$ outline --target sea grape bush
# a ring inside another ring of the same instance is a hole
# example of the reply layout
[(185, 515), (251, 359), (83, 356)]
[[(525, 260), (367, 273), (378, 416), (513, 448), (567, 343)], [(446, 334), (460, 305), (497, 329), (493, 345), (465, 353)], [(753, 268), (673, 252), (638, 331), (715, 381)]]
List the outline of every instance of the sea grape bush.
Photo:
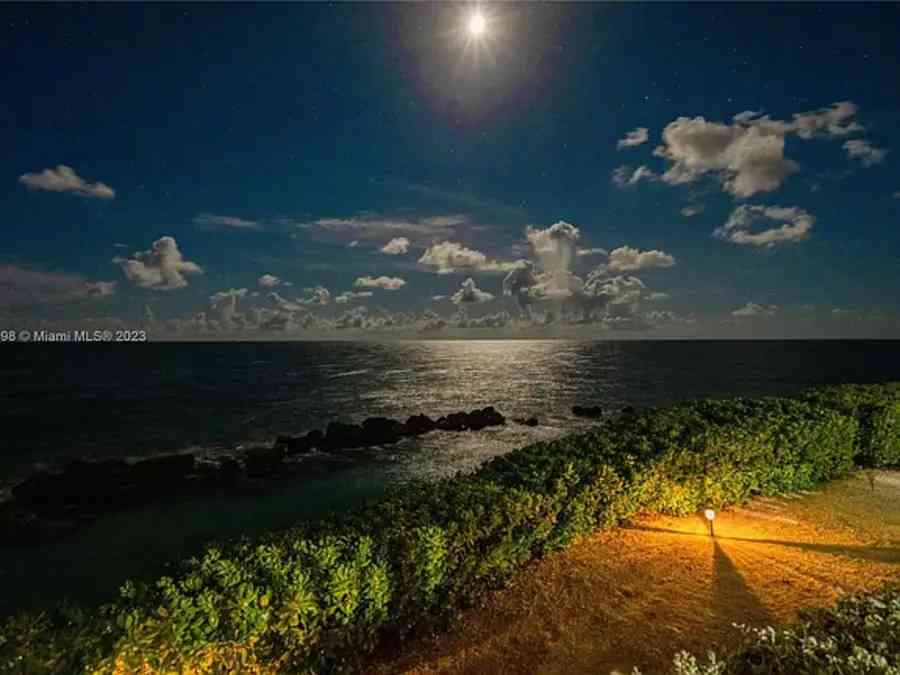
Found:
[(746, 636), (743, 646), (723, 658), (710, 653), (704, 662), (687, 653), (678, 654), (674, 662), (673, 675), (741, 675), (753, 673), (764, 673), (775, 675), (900, 675), (900, 587), (889, 586), (878, 591), (843, 597), (834, 608), (806, 610), (795, 625), (787, 629), (740, 627)]
[(862, 466), (900, 465), (898, 414), (900, 384), (818, 389), (795, 397), (697, 401), (625, 415), (603, 422), (589, 432), (531, 445), (489, 462), (476, 473), (431, 484), (410, 484), (380, 502), (334, 518), (267, 535), (257, 540), (209, 546), (202, 554), (183, 563), (175, 574), (152, 583), (126, 583), (117, 600), (89, 613), (65, 607), (55, 612), (11, 617), (0, 629), (0, 670), (24, 673), (137, 673), (148, 672), (219, 673), (343, 672), (352, 670), (381, 637), (405, 638), (417, 628), (439, 625), (492, 588), (502, 585), (528, 560), (560, 548), (599, 527), (611, 526), (638, 512), (692, 513), (709, 506), (720, 508), (752, 497), (802, 489)]

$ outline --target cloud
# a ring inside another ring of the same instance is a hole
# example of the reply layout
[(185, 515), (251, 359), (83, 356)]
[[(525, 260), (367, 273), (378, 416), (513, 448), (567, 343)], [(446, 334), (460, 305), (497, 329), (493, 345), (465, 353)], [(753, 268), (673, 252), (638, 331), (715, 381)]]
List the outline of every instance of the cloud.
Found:
[(576, 254), (578, 257), (593, 256), (595, 255), (606, 256), (609, 254), (607, 250), (603, 248), (590, 248), (586, 249), (580, 248), (576, 248)]
[(858, 159), (864, 167), (870, 167), (883, 162), (889, 150), (874, 147), (869, 141), (857, 139), (847, 141), (842, 145), (850, 158)]
[(492, 314), (488, 314), (478, 317), (469, 317), (465, 309), (461, 307), (458, 311), (451, 316), (448, 323), (456, 328), (469, 329), (482, 329), (489, 328), (494, 329), (507, 327), (513, 322), (513, 318), (507, 311), (503, 310)]
[(670, 295), (664, 292), (651, 292), (647, 297), (648, 300), (654, 302), (663, 301), (669, 299)]
[(358, 292), (352, 291), (346, 291), (334, 297), (337, 304), (347, 304), (353, 301), (368, 298), (373, 296), (373, 292), (369, 291), (362, 291)]
[(447, 274), (462, 270), (470, 270), (484, 272), (507, 272), (522, 265), (522, 261), (503, 261), (491, 260), (482, 252), (468, 248), (456, 242), (448, 241), (443, 241), (428, 247), (419, 259), (418, 263), (431, 268), (438, 274)]
[(310, 294), (308, 297), (298, 300), (299, 303), (305, 305), (326, 305), (330, 302), (331, 294), (329, 290), (322, 286), (317, 286), (306, 288), (305, 291)]
[(202, 227), (215, 228), (225, 228), (249, 230), (258, 230), (262, 229), (262, 225), (255, 221), (248, 220), (238, 217), (217, 215), (206, 213), (202, 213), (196, 215), (193, 219), (193, 223)]
[(776, 120), (758, 111), (745, 111), (734, 116), (732, 124), (711, 122), (702, 117), (679, 117), (663, 129), (663, 144), (655, 149), (654, 154), (667, 160), (670, 165), (661, 178), (669, 185), (680, 185), (694, 182), (711, 173), (722, 180), (724, 190), (736, 197), (745, 198), (761, 192), (773, 192), (793, 173), (799, 170), (799, 165), (784, 155), (786, 136), (793, 134), (802, 139), (841, 137), (865, 130), (854, 118), (858, 107), (846, 100), (821, 109), (794, 114), (791, 122)]
[(814, 111), (810, 111), (793, 115), (793, 124), (789, 128), (801, 138), (810, 139), (820, 135), (829, 138), (844, 136), (852, 133), (863, 132), (864, 128), (859, 123), (853, 119), (858, 111), (858, 106), (849, 101), (842, 101)]
[(658, 250), (651, 250), (642, 252), (635, 248), (624, 246), (610, 251), (607, 267), (612, 272), (622, 272), (653, 268), (667, 268), (676, 265), (675, 258), (669, 254)]
[[(713, 236), (720, 239), (738, 244), (762, 247), (772, 247), (778, 244), (801, 241), (807, 238), (816, 220), (811, 214), (797, 207), (769, 207), (757, 205), (741, 205), (734, 210), (725, 224), (714, 231)], [(760, 220), (782, 222), (779, 226), (757, 232), (751, 232), (750, 227)]]
[(325, 239), (336, 239), (340, 241), (357, 242), (356, 246), (366, 243), (380, 246), (380, 242), (397, 238), (404, 238), (412, 242), (425, 242), (440, 238), (447, 238), (453, 235), (458, 227), (468, 222), (464, 217), (454, 215), (429, 217), (418, 219), (382, 216), (375, 214), (362, 214), (349, 218), (322, 218), (300, 226), (309, 229), (316, 235)]
[(363, 276), (356, 279), (354, 286), (366, 288), (380, 288), (386, 290), (396, 290), (403, 287), (406, 283), (404, 279), (397, 277), (378, 276), (380, 277)]
[(359, 241), (358, 240), (354, 240), (349, 242), (347, 246), (350, 248), (354, 248), (358, 247), (359, 243)]
[(257, 279), (257, 284), (262, 287), (271, 288), (279, 286), (283, 284), (283, 280), (275, 275), (268, 274), (264, 274)]
[(150, 250), (134, 253), (131, 259), (116, 257), (112, 261), (120, 266), (127, 279), (140, 287), (156, 290), (174, 290), (188, 286), (186, 275), (203, 273), (202, 268), (195, 263), (184, 259), (174, 238), (170, 236), (164, 236), (154, 242)]
[(618, 141), (617, 145), (617, 149), (621, 150), (621, 149), (640, 145), (648, 141), (648, 129), (644, 127), (637, 127), (636, 129), (626, 134), (625, 138)]
[(560, 221), (543, 230), (529, 225), (525, 232), (527, 241), (531, 244), (535, 256), (544, 270), (567, 270), (570, 266), (575, 253), (576, 242), (580, 240), (581, 235), (578, 227), (564, 221)]
[(12, 265), (0, 265), (0, 307), (9, 308), (21, 308), (44, 304), (63, 304), (81, 300), (107, 297), (115, 293), (117, 282), (92, 281), (86, 280), (81, 276), (62, 273), (53, 273)]
[(468, 278), (462, 282), (461, 287), (451, 298), (452, 302), (457, 305), (488, 302), (494, 298), (493, 294), (489, 293), (478, 288), (475, 282), (472, 278)]
[(780, 308), (776, 305), (770, 305), (766, 306), (751, 302), (748, 302), (743, 306), (731, 312), (732, 316), (739, 318), (757, 317), (766, 316), (773, 316)]
[(115, 191), (109, 186), (101, 182), (91, 183), (78, 176), (71, 167), (61, 164), (54, 169), (49, 168), (37, 173), (26, 173), (19, 177), (19, 182), (31, 189), (70, 193), (89, 198), (110, 199), (115, 198)]
[(680, 211), (681, 215), (685, 217), (692, 217), (701, 213), (705, 210), (705, 206), (701, 205), (689, 205), (684, 207)]
[(759, 192), (766, 192), (776, 190), (785, 179), (800, 168), (796, 163), (784, 157), (784, 136), (758, 126), (709, 122), (702, 117), (680, 117), (663, 128), (664, 145), (657, 147), (654, 154), (668, 160), (670, 165), (661, 178), (666, 184), (677, 185), (692, 183), (709, 173), (714, 173), (724, 179), (724, 189), (736, 197), (748, 197)]
[(399, 255), (407, 253), (410, 245), (410, 240), (405, 237), (398, 237), (392, 239), (379, 250), (383, 253), (390, 255)]
[(636, 305), (646, 296), (646, 285), (638, 278), (631, 275), (619, 275), (607, 278), (605, 270), (599, 269), (588, 275), (584, 285), (584, 290), (590, 298), (603, 300), (604, 304), (621, 305)]
[(219, 322), (224, 329), (231, 330), (243, 327), (245, 322), (244, 317), (238, 313), (238, 300), (244, 298), (249, 291), (245, 288), (231, 289), (224, 291), (220, 291), (210, 296), (210, 308), (217, 313)]
[(634, 186), (642, 180), (653, 181), (659, 178), (656, 173), (647, 167), (642, 165), (632, 170), (631, 166), (623, 165), (616, 168), (612, 173), (612, 182), (622, 189), (630, 186)]

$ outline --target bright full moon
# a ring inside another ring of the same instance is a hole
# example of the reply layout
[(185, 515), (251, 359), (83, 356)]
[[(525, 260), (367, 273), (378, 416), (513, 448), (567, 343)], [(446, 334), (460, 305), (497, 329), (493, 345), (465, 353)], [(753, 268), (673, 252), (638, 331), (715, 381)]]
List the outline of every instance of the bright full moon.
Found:
[(468, 31), (471, 36), (476, 37), (482, 36), (486, 30), (486, 21), (484, 16), (480, 12), (476, 12), (471, 15), (468, 24)]

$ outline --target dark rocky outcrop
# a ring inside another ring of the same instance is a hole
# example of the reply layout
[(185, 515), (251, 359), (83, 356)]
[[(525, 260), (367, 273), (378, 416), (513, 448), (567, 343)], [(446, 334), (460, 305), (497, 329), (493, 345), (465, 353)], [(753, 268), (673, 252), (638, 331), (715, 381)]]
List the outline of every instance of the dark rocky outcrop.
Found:
[(320, 430), (314, 430), (301, 437), (278, 436), (275, 443), (276, 446), (283, 446), (287, 455), (295, 455), (308, 453), (323, 445), (324, 435)]
[[(359, 425), (340, 422), (331, 422), (325, 431), (313, 430), (301, 437), (279, 436), (271, 447), (253, 447), (243, 450), (238, 459), (230, 458), (198, 461), (192, 453), (154, 456), (131, 464), (122, 460), (72, 461), (59, 471), (36, 473), (12, 488), (12, 499), (0, 506), (0, 543), (43, 543), (63, 535), (103, 514), (149, 503), (163, 496), (179, 495), (188, 496), (246, 493), (265, 489), (258, 479), (277, 475), (304, 475), (324, 470), (313, 462), (284, 462), (287, 457), (320, 450), (331, 454), (319, 455), (323, 462), (345, 462), (350, 460), (338, 451), (391, 444), (438, 429), (450, 431), (478, 430), (507, 422), (502, 414), (489, 406), (469, 412), (457, 412), (435, 420), (424, 414), (413, 415), (404, 422), (385, 417), (369, 417)], [(522, 423), (536, 426), (537, 420), (532, 418)]]
[(515, 418), (514, 421), (521, 425), (527, 426), (534, 427), (539, 425), (539, 420), (535, 417), (529, 417), (527, 418)]
[(470, 430), (477, 431), (487, 427), (506, 424), (504, 416), (495, 410), (492, 405), (483, 409), (475, 410), (468, 413), (464, 412), (453, 413), (445, 417), (441, 417), (434, 423), (438, 429), (449, 431), (463, 431)]
[(383, 417), (374, 417), (368, 418), (362, 423), (362, 435), (366, 445), (381, 445), (395, 443), (401, 439), (405, 434), (405, 424), (396, 420)]
[(572, 412), (574, 415), (582, 417), (597, 418), (601, 417), (603, 413), (601, 406), (584, 406), (576, 405), (572, 407)]
[(436, 422), (426, 415), (424, 414), (410, 416), (404, 425), (407, 435), (420, 435), (435, 430), (437, 427)]
[(150, 458), (131, 465), (121, 460), (88, 461), (78, 460), (71, 462), (58, 473), (41, 473), (33, 475), (12, 489), (13, 498), (16, 504), (40, 515), (60, 514), (73, 511), (105, 512), (118, 509), (176, 489), (194, 469), (194, 456), (189, 454), (178, 454)]
[(272, 447), (260, 447), (250, 448), (245, 451), (243, 455), (245, 470), (247, 475), (254, 478), (267, 476), (276, 472), (280, 467), (285, 457), (285, 451), (284, 446), (278, 445)]
[(132, 483), (139, 492), (152, 495), (168, 492), (180, 486), (195, 469), (195, 458), (193, 454), (173, 454), (153, 457), (138, 462), (132, 465), (129, 470), (127, 480)]
[(624, 415), (632, 415), (636, 414), (636, 410), (634, 407), (630, 406), (625, 406), (621, 409), (621, 413)]

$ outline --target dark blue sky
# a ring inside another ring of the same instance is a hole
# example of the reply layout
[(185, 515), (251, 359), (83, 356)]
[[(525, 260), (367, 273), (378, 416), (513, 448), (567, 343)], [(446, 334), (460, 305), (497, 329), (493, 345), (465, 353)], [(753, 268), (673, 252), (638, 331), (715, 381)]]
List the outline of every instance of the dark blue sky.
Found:
[[(5, 209), (0, 259), (0, 320), (6, 325), (147, 325), (157, 337), (175, 336), (556, 335), (900, 336), (900, 92), (898, 84), (900, 4), (614, 4), (294, 3), (0, 5), (2, 74), (0, 188)], [(476, 10), (486, 18), (484, 35), (472, 36), (467, 24)]]

